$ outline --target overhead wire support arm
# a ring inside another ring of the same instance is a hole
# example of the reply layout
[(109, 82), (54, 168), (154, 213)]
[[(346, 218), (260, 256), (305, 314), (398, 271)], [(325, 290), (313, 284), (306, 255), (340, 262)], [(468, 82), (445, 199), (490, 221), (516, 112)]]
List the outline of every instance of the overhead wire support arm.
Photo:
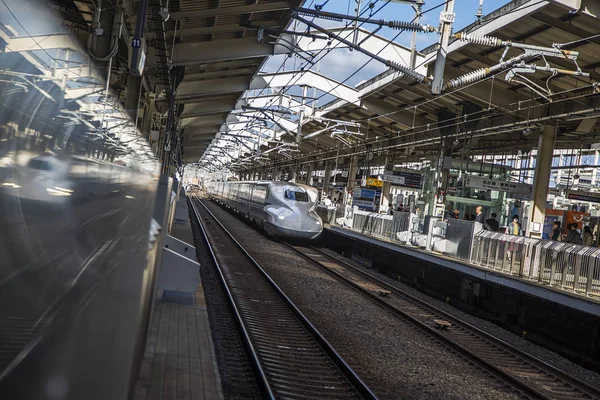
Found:
[(572, 60), (576, 60), (580, 52), (562, 49), (560, 44), (555, 44), (551, 47), (533, 45), (502, 40), (498, 38), (490, 36), (479, 36), (460, 32), (454, 35), (458, 40), (481, 45), (493, 47), (502, 47), (502, 46), (522, 49), (531, 54), (532, 55), (537, 55), (564, 58)]
[(292, 16), (299, 21), (325, 34), (330, 38), (338, 41), (345, 45), (362, 53), (402, 73), (406, 76), (418, 82), (427, 82), (429, 78), (405, 66), (393, 61), (384, 59), (376, 54), (364, 49), (348, 40), (343, 38), (312, 22), (299, 16), (295, 11)]
[(361, 17), (335, 13), (302, 8), (295, 8), (294, 11), (299, 15), (311, 16), (319, 18), (342, 22), (344, 20), (348, 20), (365, 23), (373, 24), (381, 26), (386, 26), (392, 29), (410, 31), (414, 31), (426, 33), (431, 33), (436, 32), (436, 28), (430, 25), (417, 23), (413, 22), (399, 21), (394, 20), (388, 21), (381, 19), (377, 19)]

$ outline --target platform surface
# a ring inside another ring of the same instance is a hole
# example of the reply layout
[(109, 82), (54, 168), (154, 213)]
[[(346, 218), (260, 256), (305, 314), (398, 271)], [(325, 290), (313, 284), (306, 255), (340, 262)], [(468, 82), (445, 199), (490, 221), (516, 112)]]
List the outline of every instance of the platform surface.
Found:
[(514, 289), (535, 297), (541, 298), (547, 301), (553, 302), (600, 317), (600, 301), (596, 298), (584, 296), (564, 290), (500, 272), (491, 270), (448, 257), (436, 253), (398, 244), (347, 229), (331, 226), (325, 229), (337, 234), (352, 238), (429, 262), (445, 268), (451, 269), (479, 279)]
[[(221, 385), (202, 286), (198, 285), (195, 295), (189, 296), (159, 292), (155, 303), (143, 360), (135, 387), (134, 400), (223, 400)], [(181, 240), (193, 245), (193, 238), (189, 219), (175, 218), (171, 234)], [(187, 205), (183, 196), (177, 207), (184, 206), (187, 213)]]

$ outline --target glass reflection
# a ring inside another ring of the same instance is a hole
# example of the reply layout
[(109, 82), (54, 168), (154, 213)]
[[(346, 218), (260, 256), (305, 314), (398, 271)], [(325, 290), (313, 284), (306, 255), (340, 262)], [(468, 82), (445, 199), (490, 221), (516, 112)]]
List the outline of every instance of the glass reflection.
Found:
[[(146, 141), (121, 106), (118, 97), (104, 91), (104, 82), (90, 65), (90, 56), (43, 2), (2, 0), (0, 9), (0, 398), (109, 398), (124, 388), (109, 391), (117, 385), (115, 378), (131, 369), (131, 352), (125, 351), (135, 337), (143, 275), (158, 166)], [(61, 379), (60, 391), (51, 388), (57, 376)]]

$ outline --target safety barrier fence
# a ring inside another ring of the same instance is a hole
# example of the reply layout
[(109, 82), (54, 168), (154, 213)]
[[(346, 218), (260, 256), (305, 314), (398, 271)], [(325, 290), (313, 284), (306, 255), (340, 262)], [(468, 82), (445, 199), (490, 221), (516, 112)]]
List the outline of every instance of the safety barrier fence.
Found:
[(506, 273), (530, 280), (587, 295), (600, 295), (600, 248), (546, 240), (482, 231), (475, 235), (472, 253), (471, 262), (479, 266)]
[[(392, 215), (385, 215), (363, 211), (354, 210), (349, 228), (363, 234), (405, 244), (412, 244), (428, 250), (433, 250), (465, 262), (469, 262), (481, 267), (586, 295), (600, 295), (600, 248), (554, 241), (530, 238), (480, 230), (482, 226), (471, 221), (453, 220), (441, 221), (437, 218), (426, 216), (423, 220), (407, 212), (396, 212)], [(441, 225), (445, 228), (436, 231), (436, 227)]]

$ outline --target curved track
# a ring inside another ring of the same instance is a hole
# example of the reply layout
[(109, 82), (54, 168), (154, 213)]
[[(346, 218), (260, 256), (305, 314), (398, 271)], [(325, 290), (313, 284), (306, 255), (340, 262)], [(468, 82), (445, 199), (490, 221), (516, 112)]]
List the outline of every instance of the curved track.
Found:
[(441, 310), (418, 299), (337, 257), (326, 253), (314, 247), (303, 247), (287, 245), (292, 249), (333, 276), (379, 304), (396, 315), (407, 320), (429, 335), (453, 349), (530, 398), (539, 399), (600, 399), (600, 390), (583, 382), (512, 346), (460, 320)]
[(374, 394), (264, 271), (205, 206), (199, 200), (192, 200), (193, 209), (209, 248), (241, 334), (264, 398), (273, 399), (377, 399)]

